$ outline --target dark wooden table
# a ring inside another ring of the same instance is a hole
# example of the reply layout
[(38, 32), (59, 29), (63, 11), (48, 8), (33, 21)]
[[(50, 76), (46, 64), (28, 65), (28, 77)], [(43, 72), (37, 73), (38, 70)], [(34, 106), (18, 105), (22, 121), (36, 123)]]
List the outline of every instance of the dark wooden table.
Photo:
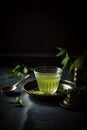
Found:
[[(59, 104), (59, 100), (55, 99), (51, 97), (50, 99), (44, 98), (44, 100), (43, 100), (39, 98), (35, 98), (35, 97), (28, 94), (24, 91), (24, 85), (28, 82), (32, 81), (34, 78), (32, 73), (31, 76), (31, 77), (25, 81), (23, 81), (19, 86), (18, 84), (18, 88), (15, 93), (16, 94), (10, 95), (4, 95), (4, 94), (0, 92), (0, 130), (8, 130), (6, 129), (13, 130), (50, 130), (48, 129), (56, 130), (65, 129), (70, 130), (75, 128), (86, 129), (87, 129), (87, 107), (84, 107), (84, 108), (80, 110), (78, 109), (74, 110), (66, 109), (60, 106)], [(10, 79), (8, 78), (8, 74), (11, 69), (12, 68), (6, 67), (1, 67), (0, 70), (0, 88), (4, 87), (8, 85), (11, 85), (20, 79), (21, 78), (17, 77)], [(24, 107), (19, 106), (15, 101), (16, 97), (18, 97), (23, 100), (24, 104)]]

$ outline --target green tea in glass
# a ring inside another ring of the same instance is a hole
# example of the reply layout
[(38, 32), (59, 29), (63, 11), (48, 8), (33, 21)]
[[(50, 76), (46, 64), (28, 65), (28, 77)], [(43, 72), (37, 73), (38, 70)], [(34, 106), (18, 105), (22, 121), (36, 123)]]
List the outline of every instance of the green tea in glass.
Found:
[(43, 92), (48, 94), (52, 94), (56, 92), (59, 86), (60, 81), (62, 74), (62, 69), (54, 66), (41, 66), (34, 69), (34, 71), (35, 76), (38, 86), (39, 90)]

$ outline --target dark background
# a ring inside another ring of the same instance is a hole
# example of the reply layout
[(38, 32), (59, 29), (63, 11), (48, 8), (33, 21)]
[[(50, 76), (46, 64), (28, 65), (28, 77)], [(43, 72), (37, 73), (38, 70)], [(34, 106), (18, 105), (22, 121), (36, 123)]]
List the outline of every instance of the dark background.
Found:
[(10, 2), (5, 3), (7, 2), (1, 4), (1, 18), (0, 22), (1, 22), (0, 26), (1, 26), (0, 52), (0, 56), (2, 57), (6, 57), (13, 56), (17, 58), (18, 57), (46, 57), (55, 57), (55, 56), (57, 52), (57, 47), (59, 47), (66, 48), (69, 53), (71, 56), (76, 55), (82, 54), (85, 49), (86, 51), (86, 36), (85, 32), (86, 28), (86, 8), (78, 7), (59, 7), (57, 2), (52, 2), (48, 3), (44, 2), (42, 3), (32, 2), (12, 1), (12, 3)]

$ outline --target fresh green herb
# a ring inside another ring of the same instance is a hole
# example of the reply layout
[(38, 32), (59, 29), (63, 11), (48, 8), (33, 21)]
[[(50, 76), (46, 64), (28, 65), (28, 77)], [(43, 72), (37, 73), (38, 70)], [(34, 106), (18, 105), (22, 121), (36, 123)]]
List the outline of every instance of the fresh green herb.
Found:
[(56, 56), (59, 57), (61, 57), (62, 61), (61, 60), (62, 69), (65, 70), (69, 70), (71, 72), (73, 68), (73, 63), (72, 63), (69, 55), (66, 49), (60, 48), (61, 47), (57, 48), (58, 50), (58, 52)]
[(16, 102), (18, 105), (23, 107), (24, 106), (24, 102), (18, 97), (16, 97)]
[(31, 94), (42, 95), (46, 95), (46, 93), (38, 90), (29, 90), (28, 92)]
[(11, 78), (17, 76), (23, 77), (25, 75), (30, 71), (33, 69), (31, 67), (30, 69), (27, 65), (21, 64), (23, 65), (18, 65), (13, 68), (15, 69), (12, 69), (9, 73), (9, 77)]
[(59, 89), (57, 93), (52, 94), (48, 94), (48, 93), (37, 90), (30, 90), (28, 91), (30, 95), (31, 94), (44, 96), (51, 96), (49, 95), (54, 96), (59, 95), (66, 94), (66, 90), (62, 89)]
[(73, 60), (75, 61), (72, 61), (66, 49), (65, 49), (58, 47), (57, 50), (58, 48), (58, 52), (56, 56), (59, 57), (61, 57), (62, 60), (61, 61), (62, 69), (64, 70), (68, 70), (70, 73), (73, 72), (75, 67), (81, 68), (82, 69), (86, 69), (87, 63), (87, 50), (81, 55), (75, 59)]

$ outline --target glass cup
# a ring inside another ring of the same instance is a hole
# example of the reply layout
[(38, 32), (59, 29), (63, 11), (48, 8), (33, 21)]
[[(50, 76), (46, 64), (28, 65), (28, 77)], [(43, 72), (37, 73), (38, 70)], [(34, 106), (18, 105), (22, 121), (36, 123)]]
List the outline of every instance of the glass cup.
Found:
[(60, 81), (62, 74), (62, 69), (54, 66), (41, 66), (34, 69), (34, 71), (35, 76), (38, 86), (39, 90), (43, 92), (48, 94), (52, 94), (56, 92), (59, 86)]

